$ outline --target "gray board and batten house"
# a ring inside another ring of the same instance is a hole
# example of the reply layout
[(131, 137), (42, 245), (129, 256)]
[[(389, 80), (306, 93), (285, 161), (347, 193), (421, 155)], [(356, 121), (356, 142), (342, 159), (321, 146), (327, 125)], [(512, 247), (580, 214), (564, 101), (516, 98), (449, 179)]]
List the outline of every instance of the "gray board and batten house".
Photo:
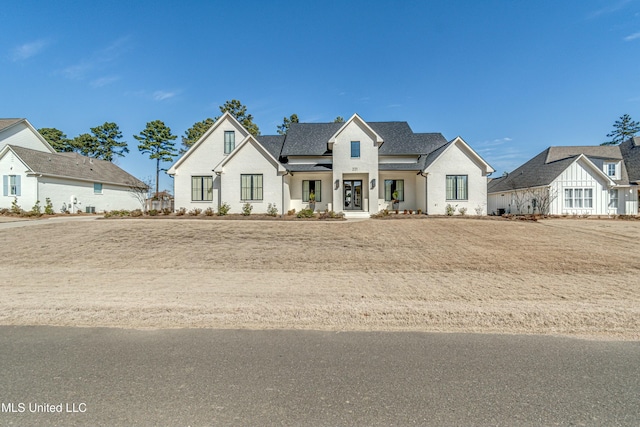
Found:
[[(633, 137), (616, 146), (554, 146), (550, 147), (505, 176), (491, 180), (488, 185), (488, 205), (489, 213), (546, 213), (556, 215), (636, 215), (638, 211), (638, 190), (640, 182), (640, 137)], [(548, 212), (539, 212), (546, 206)]]

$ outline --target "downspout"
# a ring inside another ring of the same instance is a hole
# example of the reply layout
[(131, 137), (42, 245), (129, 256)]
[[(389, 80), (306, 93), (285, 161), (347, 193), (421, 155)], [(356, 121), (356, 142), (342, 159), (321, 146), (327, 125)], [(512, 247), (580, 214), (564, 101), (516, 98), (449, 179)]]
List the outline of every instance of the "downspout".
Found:
[(282, 183), (281, 196), (282, 202), (281, 206), (282, 206), (281, 218), (285, 217), (284, 216), (285, 207), (284, 204), (285, 195), (284, 188), (285, 180), (285, 176), (290, 175), (294, 176), (287, 170), (286, 170), (285, 174), (282, 175)]
[(221, 172), (215, 172), (215, 169), (214, 172), (219, 179), (219, 187), (218, 191), (217, 210), (219, 212), (221, 205), (221, 192), (222, 188), (221, 181)]
[(428, 173), (425, 173), (421, 171), (418, 174), (425, 178), (425, 207), (424, 211), (425, 215), (428, 215)]

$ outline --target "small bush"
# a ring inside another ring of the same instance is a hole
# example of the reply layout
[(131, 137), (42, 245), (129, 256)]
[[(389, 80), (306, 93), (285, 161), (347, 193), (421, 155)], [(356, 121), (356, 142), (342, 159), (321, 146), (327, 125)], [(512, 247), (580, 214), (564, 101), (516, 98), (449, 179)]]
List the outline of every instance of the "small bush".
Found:
[(204, 214), (207, 216), (212, 216), (214, 215), (214, 211), (213, 208), (209, 207), (204, 210)]
[(465, 216), (467, 212), (467, 208), (466, 207), (462, 207), (458, 209), (459, 212), (461, 216)]
[(451, 204), (447, 204), (445, 208), (446, 215), (449, 216), (453, 216), (457, 207), (457, 205), (453, 206)]
[(218, 216), (224, 216), (228, 214), (230, 210), (230, 206), (227, 202), (223, 203), (222, 204), (218, 210)]
[(198, 216), (202, 213), (202, 209), (200, 208), (194, 208), (190, 210), (189, 213), (190, 216)]
[(250, 203), (249, 204), (248, 202), (244, 204), (242, 208), (242, 215), (247, 216), (248, 216), (251, 214), (253, 207)]
[(474, 209), (476, 213), (476, 215), (481, 216), (483, 212), (483, 207), (480, 205), (479, 205), (475, 208)]
[(162, 210), (162, 214), (165, 215), (170, 215), (172, 212), (173, 211), (169, 208), (163, 208)]
[(320, 213), (319, 218), (321, 219), (336, 218), (340, 218), (344, 217), (344, 213), (340, 212), (339, 214), (332, 210), (330, 212), (328, 209), (323, 212)]
[(418, 209), (417, 212), (418, 215), (421, 215), (422, 214), (422, 210), (420, 209)]
[(297, 213), (297, 218), (313, 218), (315, 217), (314, 212), (312, 209), (303, 209)]
[(31, 210), (31, 214), (34, 216), (40, 217), (42, 214), (41, 205), (40, 207), (40, 202), (38, 199), (34, 205)]
[(21, 207), (18, 205), (17, 201), (17, 197), (14, 197), (14, 200), (12, 201), (11, 208), (11, 213), (19, 215), (20, 214), (23, 212)]
[(2, 215), (6, 215), (9, 214), (10, 210), (6, 208), (1, 208), (0, 210), (0, 214)]
[(54, 213), (53, 205), (52, 204), (51, 199), (47, 197), (45, 200), (46, 200), (44, 211), (45, 214), (49, 215), (53, 215)]
[(288, 216), (292, 216), (296, 213), (296, 209), (292, 209), (288, 211), (287, 214)]
[(176, 211), (176, 215), (179, 216), (184, 216), (186, 213), (186, 208), (182, 207), (181, 207)]
[(143, 211), (140, 209), (135, 209), (130, 212), (130, 216), (133, 217), (139, 217), (143, 216)]
[(148, 212), (150, 216), (157, 216), (159, 213), (159, 211), (155, 209), (152, 209)]
[(275, 203), (273, 204), (269, 203), (268, 206), (267, 211), (267, 215), (274, 217), (276, 217), (278, 213), (278, 210)]

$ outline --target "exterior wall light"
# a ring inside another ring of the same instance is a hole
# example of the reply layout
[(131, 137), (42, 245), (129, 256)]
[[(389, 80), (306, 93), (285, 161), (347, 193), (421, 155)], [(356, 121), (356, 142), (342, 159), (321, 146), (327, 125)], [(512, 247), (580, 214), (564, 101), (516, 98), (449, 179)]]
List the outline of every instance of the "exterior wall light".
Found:
[(369, 188), (374, 189), (375, 189), (376, 185), (376, 179), (372, 179), (371, 182), (371, 187)]
[(338, 179), (336, 179), (334, 184), (335, 190), (339, 189), (340, 185), (340, 180)]

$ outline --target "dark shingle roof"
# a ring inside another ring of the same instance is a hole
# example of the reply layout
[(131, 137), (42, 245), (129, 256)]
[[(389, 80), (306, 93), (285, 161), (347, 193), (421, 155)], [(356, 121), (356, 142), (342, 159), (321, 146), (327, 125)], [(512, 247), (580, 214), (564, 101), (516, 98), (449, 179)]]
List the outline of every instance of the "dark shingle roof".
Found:
[(286, 136), (281, 154), (283, 156), (307, 155), (308, 156), (319, 156), (327, 153), (327, 144), (329, 140), (343, 125), (343, 123), (291, 123)]
[(327, 172), (332, 170), (332, 164), (294, 164), (292, 165), (286, 165), (286, 169), (292, 172)]
[(277, 160), (279, 160), (283, 144), (285, 139), (284, 135), (263, 135), (256, 137), (256, 138), (261, 145)]
[(488, 185), (488, 192), (510, 191), (510, 190), (548, 185), (566, 169), (579, 155), (576, 155), (549, 163), (545, 163), (550, 149), (549, 147), (542, 152), (504, 177), (490, 181)]
[(39, 151), (17, 146), (8, 145), (16, 154), (33, 172), (51, 176), (66, 177), (97, 182), (124, 185), (144, 185), (143, 183), (111, 162), (96, 159), (92, 159), (75, 153), (50, 153)]
[(14, 118), (12, 119), (8, 118), (4, 118), (6, 119), (0, 119), (0, 131), (1, 131), (25, 119)]
[(620, 144), (619, 148), (624, 159), (629, 181), (636, 183), (640, 183), (640, 137), (634, 137)]
[[(367, 122), (371, 129), (379, 135), (384, 141), (379, 151), (379, 155), (427, 154), (447, 142), (441, 133), (414, 133), (406, 122)], [(292, 123), (288, 131), (281, 154), (283, 157), (296, 155), (303, 156), (318, 156), (327, 154), (327, 142), (345, 123)]]
[[(547, 185), (555, 179), (572, 163), (581, 155), (585, 155), (589, 159), (621, 160), (623, 156), (620, 146), (564, 146), (560, 147), (550, 147), (545, 150), (504, 177), (492, 180), (488, 183), (488, 193), (497, 192)], [(628, 172), (628, 166), (625, 168), (626, 157), (621, 169), (621, 179), (615, 182), (619, 184), (628, 184), (630, 179)], [(640, 147), (638, 153), (638, 161), (640, 164)]]

